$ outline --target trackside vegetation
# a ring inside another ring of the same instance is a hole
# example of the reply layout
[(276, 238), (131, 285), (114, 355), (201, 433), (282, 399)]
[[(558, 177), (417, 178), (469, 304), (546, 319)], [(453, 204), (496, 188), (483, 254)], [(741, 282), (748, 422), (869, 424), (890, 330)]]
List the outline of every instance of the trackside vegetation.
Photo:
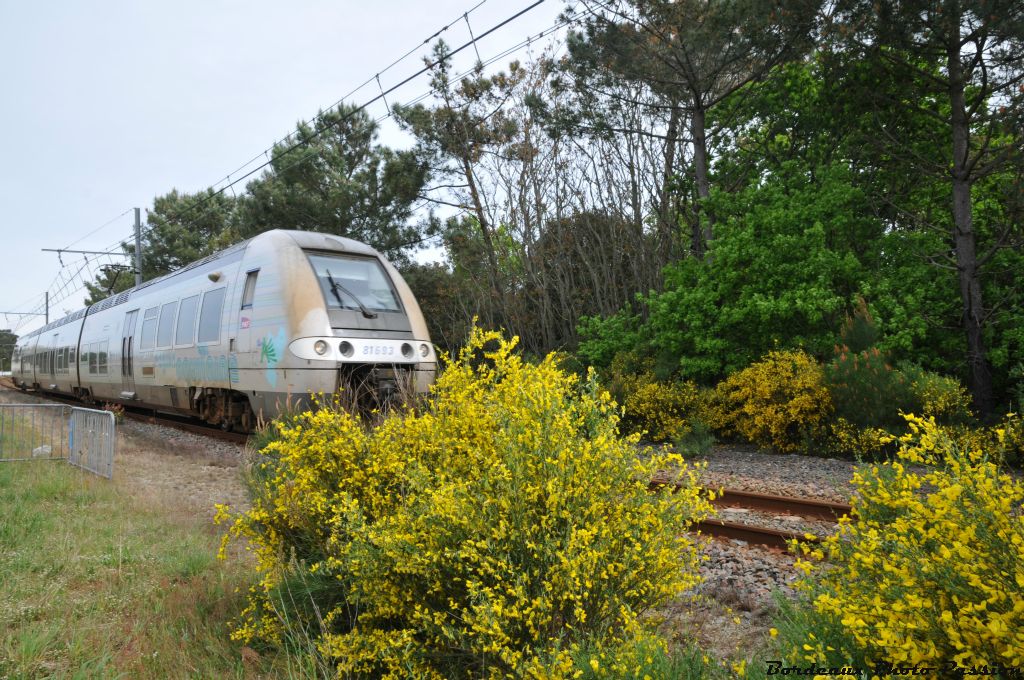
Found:
[[(322, 675), (357, 678), (766, 678), (770, 668), (859, 668), (881, 677), (880, 665), (960, 669), (1024, 665), (1024, 483), (1002, 471), (1008, 451), (1020, 450), (1019, 420), (1015, 415), (988, 429), (960, 423), (968, 398), (959, 385), (905, 368), (909, 399), (931, 415), (905, 415), (902, 435), (844, 425), (879, 442), (881, 460), (858, 467), (852, 516), (816, 550), (805, 548), (796, 568), (804, 572), (795, 600), (783, 601), (761, 649), (717, 660), (686, 640), (670, 643), (658, 634), (656, 608), (699, 582), (699, 553), (684, 529), (712, 510), (696, 484), (699, 467), (688, 467), (670, 448), (637, 450), (638, 434), (623, 436), (618, 431), (620, 409), (592, 376), (584, 380), (559, 368), (555, 354), (531, 364), (516, 355), (515, 342), (477, 328), (424, 403), (364, 419), (331, 405), (280, 421), (251, 471), (252, 510), (236, 514), (222, 506), (219, 518), (256, 553), (259, 580), (231, 635), (251, 646), (282, 649)], [(679, 432), (692, 411), (724, 432), (719, 422), (749, 422), (758, 436), (792, 445), (831, 436), (836, 420), (826, 371), (805, 353), (773, 352), (709, 393), (687, 383), (661, 383), (643, 371), (614, 389), (634, 389), (633, 421), (648, 401), (666, 407), (656, 425)], [(651, 495), (646, 480), (665, 469), (676, 469), (685, 486), (678, 494)]]
[[(710, 512), (708, 497), (696, 488), (696, 473), (672, 453), (636, 456), (636, 438), (619, 436), (617, 406), (593, 379), (582, 381), (558, 368), (552, 355), (532, 365), (514, 353), (515, 341), (477, 329), (423, 404), (412, 411), (387, 413), (373, 426), (340, 409), (325, 408), (292, 418), (264, 448), (252, 475), (253, 509), (230, 518), (230, 535), (247, 538), (257, 556), (260, 583), (232, 636), (255, 644), (302, 641), (342, 677), (433, 678), (481, 678), (646, 677), (673, 664), (645, 613), (698, 582), (699, 552), (685, 528)], [(677, 493), (650, 494), (647, 486), (652, 474), (674, 468), (685, 487)]]
[(252, 580), (250, 569), (241, 559), (223, 564), (216, 560), (217, 538), (206, 523), (128, 497), (114, 484), (57, 461), (0, 463), (0, 678), (90, 678), (247, 677), (256, 672), (272, 672), (270, 662), (244, 662), (238, 648), (229, 641), (227, 624), (243, 607), (244, 592)]
[[(955, 668), (988, 668), (993, 677), (1018, 677), (1010, 670), (1024, 664), (1024, 483), (1000, 472), (991, 452), (953, 439), (931, 419), (908, 416), (909, 433), (900, 439), (896, 459), (858, 472), (854, 480), (858, 490), (853, 500), (854, 518), (842, 520), (839, 532), (797, 565), (817, 578), (805, 580), (803, 609), (790, 610), (790, 625), (784, 626), (785, 656), (791, 663), (874, 668), (881, 659), (893, 665), (939, 669), (936, 675), (956, 676)], [(816, 562), (827, 555), (828, 567), (819, 567)]]

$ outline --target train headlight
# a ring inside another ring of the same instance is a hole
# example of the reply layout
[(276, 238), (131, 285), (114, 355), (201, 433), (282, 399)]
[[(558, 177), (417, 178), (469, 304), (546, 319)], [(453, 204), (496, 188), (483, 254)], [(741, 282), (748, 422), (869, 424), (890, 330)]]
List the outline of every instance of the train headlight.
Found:
[(425, 343), (421, 343), (419, 349), (420, 356), (426, 358), (429, 354), (429, 346)]
[(327, 343), (323, 340), (317, 340), (314, 345), (314, 351), (319, 355), (323, 355), (327, 352), (328, 348)]
[(354, 353), (354, 347), (350, 342), (346, 341), (342, 341), (339, 345), (339, 349), (342, 355), (346, 357), (351, 357)]
[(401, 349), (402, 355), (407, 358), (412, 358), (414, 354), (413, 347), (407, 343), (403, 343)]

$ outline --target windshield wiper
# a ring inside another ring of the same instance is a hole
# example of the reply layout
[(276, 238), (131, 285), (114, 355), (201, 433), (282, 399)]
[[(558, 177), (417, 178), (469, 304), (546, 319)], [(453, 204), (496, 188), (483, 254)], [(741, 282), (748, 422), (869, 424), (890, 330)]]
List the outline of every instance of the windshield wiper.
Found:
[(329, 270), (325, 270), (331, 287), (332, 292), (338, 300), (340, 306), (345, 307), (343, 300), (339, 294), (339, 290), (349, 296), (355, 301), (365, 318), (372, 319), (377, 318), (377, 314), (368, 309), (357, 296), (340, 284), (335, 281)]

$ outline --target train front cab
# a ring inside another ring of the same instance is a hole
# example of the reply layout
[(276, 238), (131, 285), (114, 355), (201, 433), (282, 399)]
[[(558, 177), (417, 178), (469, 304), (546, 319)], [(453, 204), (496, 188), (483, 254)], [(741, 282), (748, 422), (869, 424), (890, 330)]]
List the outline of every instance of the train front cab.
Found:
[[(308, 407), (311, 395), (348, 391), (351, 396), (356, 386), (364, 388), (374, 400), (403, 382), (419, 393), (426, 391), (433, 379), (436, 359), (422, 314), (411, 292), (396, 270), (370, 246), (345, 238), (310, 232), (270, 231), (250, 241), (239, 270), (230, 329), (237, 365), (237, 388), (245, 393), (255, 414), (269, 417), (283, 409)], [(363, 310), (353, 298), (368, 289), (370, 276), (384, 276), (375, 285), (389, 287), (393, 301), (363, 298)], [(415, 346), (415, 356), (402, 354), (402, 345)], [(333, 288), (326, 274), (329, 269), (336, 284)], [(420, 355), (421, 344), (428, 351)]]

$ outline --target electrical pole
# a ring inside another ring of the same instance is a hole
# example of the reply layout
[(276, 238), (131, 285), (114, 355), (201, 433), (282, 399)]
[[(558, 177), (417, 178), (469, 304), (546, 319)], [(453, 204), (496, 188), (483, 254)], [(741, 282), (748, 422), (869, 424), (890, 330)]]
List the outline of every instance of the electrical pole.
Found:
[(49, 324), (49, 293), (48, 290), (45, 294), (45, 324)]
[(142, 265), (141, 242), (141, 231), (140, 208), (134, 208), (135, 224), (134, 223), (135, 244), (135, 287), (141, 286), (142, 281)]

